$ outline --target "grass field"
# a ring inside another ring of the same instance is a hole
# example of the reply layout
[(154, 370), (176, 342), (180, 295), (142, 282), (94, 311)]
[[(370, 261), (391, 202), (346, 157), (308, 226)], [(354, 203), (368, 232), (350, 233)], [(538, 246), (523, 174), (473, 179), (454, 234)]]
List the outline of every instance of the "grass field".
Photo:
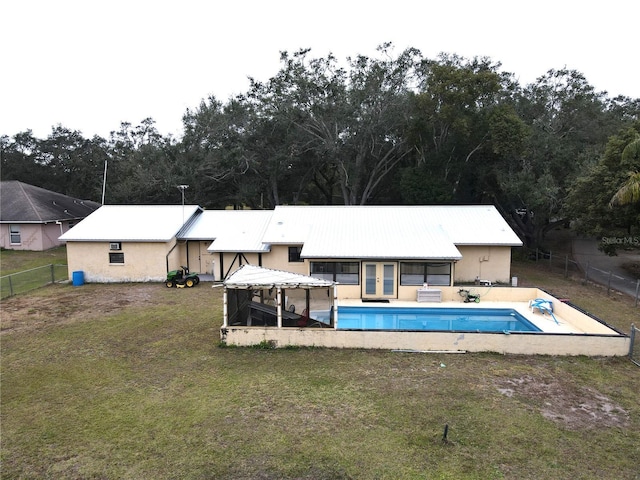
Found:
[[(222, 320), (221, 291), (203, 283), (192, 289), (167, 289), (162, 284), (54, 285), (2, 301), (1, 478), (274, 479), (640, 479), (640, 370), (626, 358), (507, 356), (495, 354), (414, 354), (363, 350), (224, 348), (219, 345), (219, 330)], [(630, 298), (607, 294), (604, 289), (565, 279), (536, 266), (524, 263), (516, 265), (521, 284), (547, 287), (626, 332), (639, 315)]]
[(24, 293), (47, 284), (68, 279), (66, 251), (65, 246), (45, 251), (35, 252), (37, 251), (0, 250), (0, 298), (5, 298), (12, 295)]

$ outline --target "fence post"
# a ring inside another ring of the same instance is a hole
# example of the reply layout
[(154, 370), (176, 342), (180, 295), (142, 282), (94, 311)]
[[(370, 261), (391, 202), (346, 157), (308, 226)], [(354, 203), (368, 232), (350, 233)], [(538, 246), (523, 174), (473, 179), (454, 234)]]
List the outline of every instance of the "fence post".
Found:
[(588, 282), (588, 278), (589, 262), (587, 262), (585, 269), (585, 274), (584, 283), (586, 284)]
[(55, 282), (55, 277), (54, 264), (50, 264), (51, 279), (51, 283), (54, 284)]
[(638, 305), (638, 299), (640, 288), (640, 279), (637, 280), (635, 295), (635, 307), (639, 306)]
[(565, 255), (565, 265), (564, 278), (568, 278), (568, 255)]
[(11, 275), (8, 276), (9, 284), (9, 296), (13, 296), (13, 292), (12, 277)]
[(635, 326), (632, 322), (630, 332), (630, 343), (629, 354), (629, 358), (633, 361), (634, 344), (635, 338)]
[(610, 296), (611, 283), (612, 271), (609, 271), (607, 287), (607, 295)]

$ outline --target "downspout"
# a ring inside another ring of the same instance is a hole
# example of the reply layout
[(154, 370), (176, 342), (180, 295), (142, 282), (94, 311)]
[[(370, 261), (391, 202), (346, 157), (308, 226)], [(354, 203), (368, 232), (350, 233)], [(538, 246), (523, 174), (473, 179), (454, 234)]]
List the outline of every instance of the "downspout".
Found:
[(166, 255), (166, 269), (168, 273), (169, 271), (169, 256), (178, 245), (178, 241), (176, 239), (176, 242)]

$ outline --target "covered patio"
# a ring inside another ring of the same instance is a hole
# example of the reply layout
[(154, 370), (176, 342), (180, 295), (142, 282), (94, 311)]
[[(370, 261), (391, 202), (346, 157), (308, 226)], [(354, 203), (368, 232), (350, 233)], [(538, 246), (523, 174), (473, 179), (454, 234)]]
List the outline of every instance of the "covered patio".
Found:
[(223, 329), (232, 326), (311, 327), (325, 328), (334, 326), (336, 321), (337, 303), (337, 288), (335, 282), (303, 275), (246, 264), (237, 269), (223, 283), (224, 290), (223, 303)]

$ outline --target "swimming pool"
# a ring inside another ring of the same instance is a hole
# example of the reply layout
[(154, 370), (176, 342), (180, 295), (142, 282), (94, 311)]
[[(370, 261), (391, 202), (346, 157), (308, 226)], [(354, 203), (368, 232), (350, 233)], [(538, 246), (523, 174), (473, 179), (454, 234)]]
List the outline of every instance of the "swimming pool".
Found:
[(338, 307), (338, 330), (387, 330), (410, 331), (444, 331), (467, 332), (537, 332), (542, 331), (512, 308), (486, 308), (480, 309), (458, 308), (419, 308), (385, 307), (380, 308), (370, 307), (342, 307)]

